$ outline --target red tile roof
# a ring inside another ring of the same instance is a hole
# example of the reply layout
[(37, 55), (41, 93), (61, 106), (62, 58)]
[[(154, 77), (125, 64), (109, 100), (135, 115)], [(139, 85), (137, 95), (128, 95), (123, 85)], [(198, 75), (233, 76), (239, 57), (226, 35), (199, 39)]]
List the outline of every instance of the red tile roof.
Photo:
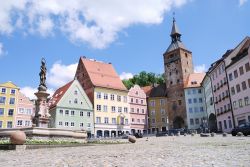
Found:
[(184, 85), (184, 89), (185, 88), (200, 87), (201, 85), (201, 83), (204, 77), (205, 77), (205, 73), (194, 73), (189, 75), (187, 83)]
[(81, 61), (83, 64), (93, 85), (97, 87), (101, 87), (114, 89), (123, 90), (127, 90), (120, 78), (113, 67), (112, 64), (109, 63), (105, 63), (94, 60), (87, 59), (83, 57), (81, 57)]
[(70, 82), (56, 90), (49, 102), (49, 107), (50, 109), (56, 106), (65, 93), (71, 85), (72, 84), (74, 80)]
[(153, 87), (151, 86), (144, 86), (146, 87), (141, 87), (141, 88), (145, 93), (147, 97), (149, 96)]

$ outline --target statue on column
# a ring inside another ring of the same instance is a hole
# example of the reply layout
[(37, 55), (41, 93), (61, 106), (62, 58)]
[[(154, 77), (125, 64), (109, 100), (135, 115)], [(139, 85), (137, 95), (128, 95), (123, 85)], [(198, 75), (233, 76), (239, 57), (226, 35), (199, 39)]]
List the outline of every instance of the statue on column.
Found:
[(44, 58), (42, 58), (41, 63), (40, 74), (39, 72), (40, 80), (40, 84), (38, 90), (41, 91), (46, 91), (47, 90), (46, 81), (46, 70), (47, 72), (46, 66), (46, 62)]

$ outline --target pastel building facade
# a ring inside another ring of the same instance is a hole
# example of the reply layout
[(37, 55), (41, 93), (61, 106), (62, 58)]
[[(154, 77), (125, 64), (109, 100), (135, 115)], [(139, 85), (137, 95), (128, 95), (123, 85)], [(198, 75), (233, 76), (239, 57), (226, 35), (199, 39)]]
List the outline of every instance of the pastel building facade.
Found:
[(217, 130), (217, 126), (215, 110), (213, 94), (210, 76), (207, 74), (206, 74), (201, 84), (204, 92), (204, 96), (205, 108), (207, 116), (208, 124), (208, 128), (210, 131), (211, 132), (216, 132)]
[[(166, 87), (165, 82), (164, 84), (156, 85), (152, 86), (150, 90), (147, 91), (147, 94), (149, 94), (147, 99), (148, 109), (148, 133), (155, 133), (161, 131), (165, 131), (169, 129), (168, 110), (166, 92)], [(144, 87), (143, 90), (148, 89)]]
[(35, 113), (35, 106), (33, 102), (27, 97), (22, 93), (20, 91), (18, 97), (17, 111), (15, 117), (15, 122), (16, 126), (14, 127), (31, 127), (32, 125), (32, 119)]
[(250, 38), (248, 37), (241, 43), (243, 43), (242, 47), (239, 51), (237, 55), (230, 60), (232, 60), (230, 64), (226, 67), (229, 83), (229, 85), (233, 111), (235, 120), (235, 125), (238, 126), (243, 123), (250, 122), (250, 69), (250, 56), (249, 58), (250, 52)]
[(14, 128), (15, 126), (15, 118), (17, 107), (18, 99), (19, 89), (16, 85), (11, 82), (5, 82), (7, 83), (0, 84), (0, 128)]
[(185, 94), (185, 99), (186, 105), (187, 111), (186, 109), (187, 115), (188, 129), (193, 129), (206, 128), (207, 126), (207, 115), (205, 109), (206, 109), (205, 106), (204, 90), (201, 86), (201, 82), (203, 79), (205, 75), (204, 73), (194, 73), (189, 75), (187, 84), (185, 86), (185, 90), (184, 88)]
[(87, 131), (88, 137), (94, 136), (93, 110), (93, 107), (91, 102), (82, 87), (79, 82), (76, 79), (56, 90), (49, 103), (50, 107), (49, 111), (51, 115), (51, 119), (50, 126), (52, 128), (56, 128), (76, 130), (83, 130)]
[(78, 65), (75, 77), (77, 78), (87, 94), (94, 106), (94, 132), (95, 136), (100, 137), (105, 137), (118, 136), (122, 135), (126, 133), (131, 133), (130, 128), (130, 119), (128, 97), (128, 91), (123, 84), (111, 63), (107, 63), (85, 58), (87, 57), (81, 57)]
[(133, 134), (138, 133), (147, 133), (147, 106), (146, 95), (144, 91), (137, 85), (136, 85), (131, 88), (130, 89), (128, 95), (129, 100), (130, 116), (131, 121), (130, 122), (131, 133)]

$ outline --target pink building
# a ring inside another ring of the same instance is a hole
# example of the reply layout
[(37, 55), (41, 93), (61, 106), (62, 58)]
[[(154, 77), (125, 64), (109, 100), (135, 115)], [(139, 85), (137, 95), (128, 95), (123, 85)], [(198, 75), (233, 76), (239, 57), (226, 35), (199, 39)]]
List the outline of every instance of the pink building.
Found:
[(129, 98), (130, 109), (131, 125), (131, 132), (132, 134), (137, 133), (146, 133), (147, 129), (147, 106), (146, 95), (142, 89), (137, 85), (136, 85), (130, 89), (128, 94)]
[(217, 127), (218, 131), (227, 132), (231, 132), (232, 128), (234, 127), (233, 124), (233, 114), (232, 114), (230, 98), (229, 94), (227, 77), (225, 69), (225, 64), (224, 59), (233, 51), (231, 50), (225, 53), (221, 59), (212, 64), (212, 66), (209, 71), (209, 74), (211, 78), (213, 93), (214, 101), (215, 105), (215, 109), (217, 120)]
[(230, 92), (232, 105), (235, 121), (235, 125), (237, 126), (241, 124), (246, 122), (250, 122), (250, 104), (249, 100), (250, 96), (250, 38), (248, 37), (242, 41), (242, 46), (239, 50), (236, 56), (231, 59), (231, 63), (228, 65), (226, 69), (228, 77), (229, 83)]
[(33, 102), (29, 100), (30, 99), (23, 94), (19, 92), (18, 100), (17, 113), (15, 117), (15, 123), (16, 121), (15, 127), (31, 127), (32, 125), (32, 115), (34, 115), (34, 111), (35, 106)]

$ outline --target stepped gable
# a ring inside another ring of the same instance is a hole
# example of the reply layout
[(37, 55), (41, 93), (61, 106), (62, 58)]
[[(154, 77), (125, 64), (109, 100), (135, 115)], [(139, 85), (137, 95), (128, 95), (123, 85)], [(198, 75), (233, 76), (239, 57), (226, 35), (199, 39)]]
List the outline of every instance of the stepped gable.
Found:
[(71, 85), (72, 84), (74, 80), (68, 83), (56, 90), (51, 99), (50, 100), (49, 105), (50, 103), (49, 107), (50, 109), (56, 106), (65, 93)]
[(85, 68), (92, 83), (95, 87), (102, 87), (107, 88), (120, 90), (127, 91), (126, 87), (124, 85), (121, 80), (119, 76), (116, 72), (111, 63), (105, 63), (98, 61), (89, 59), (82, 57), (81, 56), (81, 60)]

